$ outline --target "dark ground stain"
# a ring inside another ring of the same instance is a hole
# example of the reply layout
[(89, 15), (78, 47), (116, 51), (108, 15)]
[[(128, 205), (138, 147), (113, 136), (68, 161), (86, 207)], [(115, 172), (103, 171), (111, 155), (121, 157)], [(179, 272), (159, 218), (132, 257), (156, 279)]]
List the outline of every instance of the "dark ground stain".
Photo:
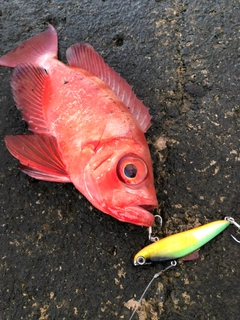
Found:
[[(123, 76), (133, 86), (136, 93), (150, 109), (153, 116), (152, 125), (147, 135), (154, 164), (155, 182), (160, 203), (157, 213), (163, 215), (164, 225), (160, 232), (162, 236), (230, 215), (240, 221), (239, 206), (240, 155), (239, 151), (240, 131), (239, 87), (240, 74), (239, 1), (155, 1), (151, 0), (135, 1), (48, 1), (31, 4), (24, 1), (2, 1), (0, 20), (1, 39), (0, 54), (6, 53), (18, 43), (46, 29), (47, 22), (52, 23), (57, 30), (59, 37), (59, 58), (64, 61), (66, 48), (79, 41), (89, 42), (104, 57), (105, 61)], [(138, 299), (146, 285), (161, 266), (136, 268), (132, 264), (133, 254), (148, 243), (146, 229), (119, 222), (91, 207), (85, 198), (70, 184), (60, 184), (34, 180), (19, 171), (17, 162), (8, 152), (3, 141), (6, 135), (26, 132), (27, 127), (14, 105), (9, 83), (10, 69), (0, 68), (0, 148), (1, 152), (0, 183), (1, 260), (0, 267), (0, 318), (5, 320), (28, 319), (128, 319), (131, 313), (125, 305), (131, 299)], [(230, 226), (226, 231), (203, 247), (198, 261), (181, 263), (174, 269), (170, 270), (154, 282), (146, 295), (140, 312), (134, 319), (237, 319), (240, 313), (239, 294), (240, 279), (239, 258), (240, 247), (230, 239), (230, 233), (236, 231)], [(167, 138), (167, 147), (163, 150), (159, 149), (161, 135)]]

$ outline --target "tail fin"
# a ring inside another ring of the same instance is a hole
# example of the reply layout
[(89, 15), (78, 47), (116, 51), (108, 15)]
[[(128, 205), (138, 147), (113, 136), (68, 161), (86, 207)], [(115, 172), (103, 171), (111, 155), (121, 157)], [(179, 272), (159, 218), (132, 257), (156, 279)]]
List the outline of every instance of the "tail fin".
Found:
[(56, 31), (53, 26), (49, 24), (48, 29), (45, 31), (23, 42), (18, 46), (5, 55), (0, 58), (0, 65), (10, 67), (14, 67), (22, 63), (28, 63), (41, 65), (47, 58), (57, 58), (57, 48), (58, 44), (57, 35)]

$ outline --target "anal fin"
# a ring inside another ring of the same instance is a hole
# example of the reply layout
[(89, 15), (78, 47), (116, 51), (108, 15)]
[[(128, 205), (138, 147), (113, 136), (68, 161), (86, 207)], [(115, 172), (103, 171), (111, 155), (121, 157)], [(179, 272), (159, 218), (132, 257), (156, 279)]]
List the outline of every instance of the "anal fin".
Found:
[(46, 70), (40, 67), (29, 64), (21, 64), (14, 69), (11, 80), (11, 85), (15, 102), (18, 109), (21, 110), (23, 118), (28, 124), (28, 128), (33, 132), (40, 134), (50, 134), (47, 122), (44, 113), (44, 105), (43, 98), (45, 89), (48, 85), (50, 80)]
[(56, 139), (52, 136), (42, 135), (35, 135), (25, 135), (7, 136), (5, 139), (6, 145), (9, 151), (13, 156), (19, 160), (21, 164), (20, 168), (24, 172), (30, 176), (37, 179), (42, 180), (58, 182), (71, 182), (67, 173), (66, 167), (63, 161), (60, 153), (58, 147)]

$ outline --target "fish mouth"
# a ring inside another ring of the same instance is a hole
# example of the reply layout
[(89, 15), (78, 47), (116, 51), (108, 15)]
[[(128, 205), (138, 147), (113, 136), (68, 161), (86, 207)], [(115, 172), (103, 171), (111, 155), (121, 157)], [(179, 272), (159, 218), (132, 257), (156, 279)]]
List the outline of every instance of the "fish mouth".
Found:
[(154, 215), (148, 210), (152, 210), (158, 206), (154, 204), (150, 204), (148, 205), (137, 205), (129, 206), (122, 208), (118, 208), (110, 209), (110, 214), (114, 217), (123, 222), (126, 222), (141, 226), (149, 227), (153, 225), (154, 221)]
[(157, 206), (158, 205), (137, 205), (140, 207), (148, 211), (155, 209)]

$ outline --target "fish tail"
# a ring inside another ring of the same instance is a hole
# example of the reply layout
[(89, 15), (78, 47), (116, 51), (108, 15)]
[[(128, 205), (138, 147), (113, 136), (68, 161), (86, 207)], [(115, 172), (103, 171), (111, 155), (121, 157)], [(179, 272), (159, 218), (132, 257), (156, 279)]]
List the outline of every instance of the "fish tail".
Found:
[(51, 58), (57, 58), (57, 48), (58, 44), (57, 35), (56, 31), (53, 26), (49, 24), (48, 29), (41, 33), (29, 39), (24, 41), (12, 50), (6, 54), (0, 57), (0, 65), (10, 67), (14, 67), (20, 64), (25, 63), (42, 65), (46, 59)]

